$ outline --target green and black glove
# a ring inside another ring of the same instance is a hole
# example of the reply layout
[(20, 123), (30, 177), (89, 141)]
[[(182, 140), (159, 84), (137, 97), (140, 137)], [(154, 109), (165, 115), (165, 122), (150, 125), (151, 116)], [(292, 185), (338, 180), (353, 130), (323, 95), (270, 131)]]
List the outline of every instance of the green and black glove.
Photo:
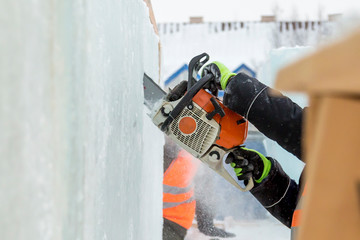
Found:
[(226, 163), (230, 163), (234, 170), (239, 180), (248, 180), (251, 176), (256, 183), (261, 183), (268, 175), (270, 171), (271, 167), (271, 161), (264, 156), (264, 155), (257, 151), (252, 149), (248, 149), (244, 147), (242, 147), (230, 154), (226, 160)]
[(214, 76), (214, 80), (211, 82), (211, 86), (208, 86), (209, 90), (213, 92), (214, 89), (211, 88), (216, 88), (220, 90), (225, 90), (227, 84), (230, 78), (236, 75), (236, 74), (231, 72), (225, 65), (219, 62), (215, 61), (214, 61), (203, 68), (201, 76), (203, 77), (209, 74), (211, 74)]

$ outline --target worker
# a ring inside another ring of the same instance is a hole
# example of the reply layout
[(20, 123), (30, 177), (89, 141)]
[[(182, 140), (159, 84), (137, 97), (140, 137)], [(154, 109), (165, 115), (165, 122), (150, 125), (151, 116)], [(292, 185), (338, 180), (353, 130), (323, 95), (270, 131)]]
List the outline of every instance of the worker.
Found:
[[(304, 110), (281, 93), (267, 86), (256, 79), (243, 73), (236, 74), (229, 71), (229, 69), (220, 62), (213, 62), (203, 68), (202, 75), (212, 74), (214, 77), (212, 82), (206, 86), (212, 93), (220, 89), (225, 90), (224, 94), (223, 103), (232, 110), (243, 116), (267, 137), (275, 141), (286, 150), (294, 155), (301, 160), (302, 158), (301, 151), (303, 114)], [(299, 223), (299, 217), (301, 213), (300, 206), (297, 206), (302, 191), (302, 178), (300, 176), (299, 185), (285, 173), (279, 163), (274, 159), (270, 157), (266, 157), (259, 152), (254, 150), (241, 147), (230, 156), (230, 162), (239, 180), (247, 180), (252, 174), (255, 184), (254, 188), (250, 191), (257, 200), (275, 217), (285, 225), (292, 228), (292, 237)]]
[(178, 147), (170, 138), (166, 137), (166, 142), (164, 148), (164, 166), (163, 189), (163, 240), (177, 240), (184, 239), (188, 230), (192, 225), (195, 214), (196, 212), (199, 231), (209, 236), (224, 237), (234, 237), (235, 235), (227, 232), (214, 226), (214, 224), (211, 213), (200, 200), (195, 200), (194, 193), (194, 185), (193, 181), (198, 168), (201, 162), (190, 154)]

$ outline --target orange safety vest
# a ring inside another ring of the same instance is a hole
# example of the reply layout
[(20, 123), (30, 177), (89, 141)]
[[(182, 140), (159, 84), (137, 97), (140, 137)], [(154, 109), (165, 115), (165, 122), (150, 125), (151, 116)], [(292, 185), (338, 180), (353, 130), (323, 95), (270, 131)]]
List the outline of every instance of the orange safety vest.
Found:
[(302, 209), (302, 202), (303, 202), (307, 192), (307, 185), (305, 184), (301, 197), (299, 201), (293, 214), (291, 228), (291, 239), (294, 240), (296, 239), (296, 236), (299, 230), (300, 225), (301, 221)]
[(175, 160), (170, 165), (164, 174), (163, 183), (163, 217), (178, 224), (186, 229), (190, 228), (195, 215), (196, 202), (194, 198), (194, 188), (192, 182), (200, 162), (190, 154), (183, 150), (181, 150)]

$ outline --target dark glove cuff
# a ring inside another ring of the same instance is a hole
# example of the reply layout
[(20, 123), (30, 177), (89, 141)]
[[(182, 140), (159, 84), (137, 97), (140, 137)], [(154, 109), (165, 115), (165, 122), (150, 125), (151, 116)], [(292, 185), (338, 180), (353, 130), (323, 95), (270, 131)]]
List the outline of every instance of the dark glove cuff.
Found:
[(268, 175), (260, 184), (256, 184), (254, 188), (250, 191), (258, 200), (265, 208), (269, 208), (275, 205), (282, 200), (286, 193), (290, 185), (291, 180), (287, 174), (283, 170), (279, 163), (274, 159), (270, 157), (266, 157), (271, 161), (272, 166), (270, 171)]

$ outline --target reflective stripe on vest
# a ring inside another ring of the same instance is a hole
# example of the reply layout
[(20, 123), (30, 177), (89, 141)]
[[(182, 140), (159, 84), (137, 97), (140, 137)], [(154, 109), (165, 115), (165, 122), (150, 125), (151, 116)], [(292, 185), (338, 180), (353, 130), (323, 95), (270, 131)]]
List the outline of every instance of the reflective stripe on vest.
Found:
[(190, 184), (190, 186), (184, 187), (183, 188), (179, 187), (171, 186), (164, 184), (163, 185), (163, 191), (164, 193), (175, 194), (181, 194), (189, 192), (193, 188), (193, 184)]
[(195, 199), (192, 197), (187, 200), (182, 202), (163, 202), (163, 209), (171, 208), (176, 207), (183, 204), (188, 203), (190, 203), (194, 201)]
[(178, 224), (187, 229), (191, 227), (195, 212), (196, 203), (194, 199), (194, 189), (192, 182), (200, 162), (184, 150), (183, 150), (179, 152), (178, 156), (170, 165), (164, 174), (163, 185), (163, 217)]
[(297, 233), (298, 233), (301, 222), (302, 208), (303, 202), (305, 198), (307, 191), (307, 185), (305, 184), (301, 197), (299, 201), (293, 214), (291, 228), (291, 239), (294, 240), (296, 239)]
[(163, 184), (163, 189), (164, 187), (163, 194), (163, 209), (173, 207), (180, 205), (184, 203), (188, 203), (194, 200), (193, 195), (194, 195), (194, 191), (193, 184), (187, 187), (183, 188), (176, 187), (170, 186)]

